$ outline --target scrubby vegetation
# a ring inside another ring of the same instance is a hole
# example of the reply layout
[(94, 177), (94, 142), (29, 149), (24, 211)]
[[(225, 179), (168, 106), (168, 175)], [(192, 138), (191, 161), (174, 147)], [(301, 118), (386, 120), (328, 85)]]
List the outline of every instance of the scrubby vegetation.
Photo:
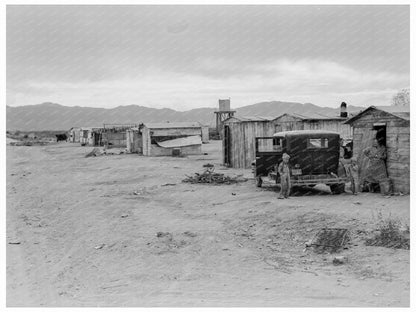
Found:
[(366, 245), (371, 246), (380, 246), (389, 248), (406, 249), (410, 249), (410, 229), (409, 225), (405, 225), (398, 219), (391, 216), (385, 217), (380, 213), (378, 215), (378, 220), (376, 228), (372, 236), (366, 239)]
[(33, 140), (40, 139), (56, 139), (55, 135), (57, 134), (66, 133), (66, 131), (64, 130), (60, 130), (31, 131), (21, 131), (18, 130), (14, 131), (6, 131), (6, 136), (13, 139), (18, 140), (25, 140), (29, 139)]

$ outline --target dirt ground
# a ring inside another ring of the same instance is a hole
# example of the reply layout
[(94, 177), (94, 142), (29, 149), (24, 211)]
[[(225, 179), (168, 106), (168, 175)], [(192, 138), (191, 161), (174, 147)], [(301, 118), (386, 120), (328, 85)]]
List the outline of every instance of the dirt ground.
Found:
[[(340, 195), (332, 195), (324, 190), (310, 190), (285, 200), (277, 200), (277, 188), (270, 184), (257, 189), (250, 170), (228, 169), (220, 166), (220, 141), (213, 141), (202, 147), (209, 154), (183, 158), (161, 157), (143, 157), (136, 154), (84, 158), (92, 148), (69, 143), (63, 143), (47, 146), (7, 146), (7, 306), (261, 306), (265, 307), (370, 306), (409, 306), (409, 251), (365, 246), (364, 240), (375, 227), (378, 214), (398, 218), (409, 225), (409, 195), (386, 198), (379, 194), (364, 193), (355, 196), (348, 192)], [(352, 242), (338, 254), (316, 253), (310, 249), (305, 250), (305, 243), (322, 227), (341, 227), (351, 230)], [(234, 185), (182, 184), (182, 179), (202, 170), (202, 165), (208, 162), (216, 164), (216, 171), (230, 175), (244, 174), (250, 180)], [(348, 262), (337, 266), (332, 263), (334, 255), (346, 255)]]

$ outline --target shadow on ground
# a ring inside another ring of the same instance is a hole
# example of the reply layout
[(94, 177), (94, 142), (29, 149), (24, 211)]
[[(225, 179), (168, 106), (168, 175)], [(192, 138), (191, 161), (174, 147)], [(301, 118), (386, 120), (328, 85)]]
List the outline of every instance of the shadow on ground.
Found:
[[(302, 187), (298, 186), (292, 187), (291, 194), (290, 196), (296, 197), (301, 196), (303, 196), (332, 195), (332, 194), (329, 187), (325, 185), (318, 185), (312, 188), (310, 187)], [(262, 190), (267, 191), (274, 192), (278, 194), (280, 191), (280, 187), (276, 185), (263, 185), (261, 188)]]

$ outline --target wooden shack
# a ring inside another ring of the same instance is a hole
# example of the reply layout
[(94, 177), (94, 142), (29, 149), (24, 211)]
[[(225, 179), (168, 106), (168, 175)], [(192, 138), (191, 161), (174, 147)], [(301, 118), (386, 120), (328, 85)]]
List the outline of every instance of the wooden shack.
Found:
[(80, 141), (80, 128), (78, 127), (72, 127), (68, 132), (68, 142), (75, 143), (79, 143)]
[(92, 145), (92, 127), (81, 127), (80, 130), (80, 141), (81, 145)]
[(142, 143), (142, 151), (144, 156), (161, 156), (184, 155), (193, 155), (202, 153), (201, 126), (199, 123), (185, 122), (169, 122), (167, 123), (146, 123), (141, 127)]
[(79, 130), (79, 141), (82, 145), (97, 146), (101, 146), (103, 145), (102, 140), (102, 135), (103, 127), (80, 127)]
[(102, 132), (102, 137), (103, 145), (107, 148), (127, 148), (127, 137), (126, 130), (139, 126), (136, 124), (104, 124)]
[(340, 133), (341, 137), (345, 139), (352, 139), (352, 130), (350, 125), (343, 123), (348, 118), (333, 116), (327, 116), (319, 114), (308, 114), (286, 113), (278, 117), (259, 117), (261, 116), (248, 117), (234, 116), (224, 121), (223, 134), (223, 164), (235, 168), (250, 168), (253, 160), (255, 160), (255, 138), (271, 136), (277, 132), (296, 130), (321, 130), (334, 131)]
[(407, 195), (410, 191), (410, 115), (408, 107), (403, 107), (389, 106), (379, 107), (371, 106), (345, 122), (353, 127), (353, 155), (357, 157), (360, 170), (360, 174), (366, 160), (362, 153), (364, 149), (371, 146), (374, 138), (378, 138), (384, 141), (387, 152), (386, 166), (388, 175), (392, 182), (394, 192), (401, 192)]
[(126, 130), (126, 136), (127, 152), (130, 153), (135, 153), (142, 154), (142, 135), (140, 131), (139, 127), (133, 127), (133, 128)]
[(235, 116), (228, 119), (223, 122), (222, 147), (223, 164), (235, 168), (250, 168), (252, 162), (255, 158), (255, 137), (272, 136), (275, 132), (275, 125), (272, 121), (276, 118), (270, 117), (265, 117), (255, 116), (249, 117)]
[(104, 145), (103, 138), (103, 132), (104, 128), (102, 127), (96, 127), (91, 129), (91, 140), (90, 138), (91, 145), (96, 146), (102, 146)]

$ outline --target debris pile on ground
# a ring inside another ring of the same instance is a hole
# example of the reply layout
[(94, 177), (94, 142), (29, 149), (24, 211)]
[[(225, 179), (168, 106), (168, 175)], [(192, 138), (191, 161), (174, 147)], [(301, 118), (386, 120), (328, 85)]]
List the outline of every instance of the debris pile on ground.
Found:
[(96, 246), (95, 245), (94, 249), (99, 250), (103, 248), (104, 246), (105, 248), (105, 244), (100, 244)]
[(102, 152), (99, 148), (93, 148), (93, 150), (85, 155), (85, 157), (92, 157), (101, 155), (105, 153), (106, 152)]
[(194, 233), (189, 231), (183, 232), (185, 233), (175, 235), (174, 237), (173, 233), (167, 232), (156, 232), (156, 238), (145, 245), (152, 249), (154, 253), (159, 255), (167, 253), (177, 253), (179, 249), (183, 248), (190, 245), (197, 235)]
[(195, 237), (198, 235), (196, 233), (189, 231), (185, 231), (183, 234), (189, 237)]
[(167, 236), (171, 238), (172, 238), (172, 234), (168, 232), (157, 232), (156, 235), (159, 239), (161, 237), (165, 237)]
[(105, 155), (116, 155), (125, 154), (127, 153), (126, 149), (108, 149), (106, 150), (105, 151)]
[(125, 150), (109, 150), (104, 148), (102, 151), (100, 148), (95, 147), (92, 151), (86, 154), (85, 157), (92, 157), (104, 155), (118, 155), (126, 153)]
[(348, 258), (344, 256), (337, 256), (333, 258), (333, 264), (336, 265), (340, 265), (345, 264), (348, 260)]
[(312, 240), (306, 243), (306, 247), (314, 247), (315, 252), (325, 252), (323, 251), (335, 252), (344, 247), (349, 240), (350, 242), (350, 234), (347, 229), (337, 228), (323, 228), (316, 233)]
[(240, 175), (233, 177), (227, 176), (223, 174), (214, 172), (215, 168), (214, 165), (207, 164), (202, 167), (207, 168), (203, 173), (197, 173), (193, 176), (186, 175), (186, 179), (182, 180), (182, 182), (195, 184), (196, 183), (219, 184), (231, 184), (248, 181)]

